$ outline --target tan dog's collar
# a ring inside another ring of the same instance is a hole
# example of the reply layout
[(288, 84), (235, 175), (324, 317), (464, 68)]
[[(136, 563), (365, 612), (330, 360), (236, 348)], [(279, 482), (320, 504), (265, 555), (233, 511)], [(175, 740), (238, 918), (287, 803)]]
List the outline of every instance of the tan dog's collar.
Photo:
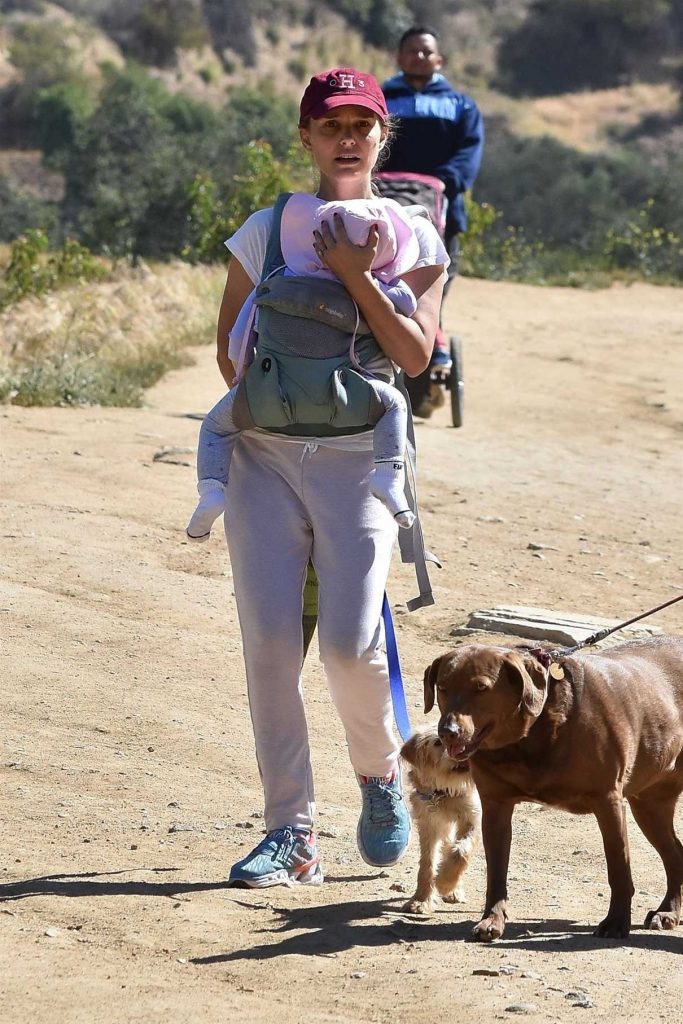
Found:
[(423, 802), (430, 803), (436, 807), (439, 803), (450, 795), (446, 790), (437, 789), (430, 792), (425, 792), (421, 790), (415, 789), (414, 792), (417, 797)]
[[(432, 803), (435, 807), (443, 800), (452, 796), (452, 793), (445, 789), (435, 789), (430, 791), (426, 791), (414, 788), (415, 795), (423, 802)], [(462, 767), (453, 768), (452, 772), (459, 773), (469, 772), (469, 763), (465, 762)]]

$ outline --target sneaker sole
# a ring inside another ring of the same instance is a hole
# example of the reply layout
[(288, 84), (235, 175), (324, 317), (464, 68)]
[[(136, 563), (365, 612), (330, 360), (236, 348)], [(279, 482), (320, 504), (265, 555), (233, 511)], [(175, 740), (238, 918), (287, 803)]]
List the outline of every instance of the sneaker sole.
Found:
[(301, 885), (321, 885), (325, 879), (321, 867), (317, 864), (314, 870), (309, 869), (302, 873), (301, 877), (291, 877), (285, 869), (265, 875), (257, 876), (250, 878), (228, 878), (228, 887), (245, 888), (253, 888), (257, 889), (283, 885), (290, 887), (295, 887)]
[(409, 828), (407, 840), (403, 849), (394, 860), (379, 862), (371, 860), (367, 854), (362, 843), (361, 834), (361, 821), (359, 820), (356, 834), (358, 850), (363, 861), (370, 866), (382, 868), (392, 866), (398, 863), (403, 857), (407, 851), (412, 830), (412, 824), (409, 824)]

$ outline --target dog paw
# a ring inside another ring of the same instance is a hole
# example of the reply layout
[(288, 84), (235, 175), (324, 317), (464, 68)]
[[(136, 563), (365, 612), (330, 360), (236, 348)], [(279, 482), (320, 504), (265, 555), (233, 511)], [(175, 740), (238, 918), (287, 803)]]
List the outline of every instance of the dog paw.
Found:
[(620, 939), (627, 938), (630, 932), (631, 923), (629, 915), (625, 917), (609, 916), (601, 922), (593, 933), (595, 937)]
[(485, 942), (491, 942), (501, 937), (504, 931), (505, 923), (502, 917), (496, 914), (492, 914), (479, 922), (474, 928), (472, 932), (473, 938), (478, 941)]
[(404, 904), (403, 909), (407, 913), (425, 916), (430, 915), (433, 910), (433, 903), (431, 898), (423, 900), (414, 897)]
[(453, 904), (456, 903), (462, 903), (466, 902), (466, 894), (464, 888), (458, 887), (450, 892), (440, 894), (444, 902)]
[(647, 915), (643, 926), (648, 929), (661, 931), (666, 930), (672, 930), (679, 924), (679, 916), (671, 912), (659, 911), (650, 911)]

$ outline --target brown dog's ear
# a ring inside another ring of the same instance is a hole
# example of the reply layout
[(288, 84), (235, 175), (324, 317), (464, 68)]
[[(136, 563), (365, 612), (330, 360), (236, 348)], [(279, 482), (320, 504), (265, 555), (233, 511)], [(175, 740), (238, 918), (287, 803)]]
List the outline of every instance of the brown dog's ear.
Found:
[(435, 687), (439, 669), (443, 656), (437, 657), (426, 670), (424, 676), (424, 713), (427, 714), (433, 709), (435, 698)]
[(522, 688), (520, 706), (533, 717), (537, 718), (542, 712), (545, 702), (547, 691), (547, 677), (546, 672), (542, 665), (532, 657), (526, 658), (512, 651), (505, 661), (506, 665), (513, 676), (517, 676)]

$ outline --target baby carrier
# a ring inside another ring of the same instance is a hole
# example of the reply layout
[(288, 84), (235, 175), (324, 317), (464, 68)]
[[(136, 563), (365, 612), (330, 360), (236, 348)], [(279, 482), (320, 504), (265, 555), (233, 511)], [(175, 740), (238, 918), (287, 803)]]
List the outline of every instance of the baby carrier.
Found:
[[(382, 356), (382, 351), (345, 287), (337, 281), (286, 275), (280, 244), (281, 213), (292, 193), (283, 193), (277, 199), (260, 282), (255, 291), (254, 305), (258, 308), (258, 328), (254, 358), (239, 382), (233, 407), (233, 421), (240, 430), (258, 427), (276, 433), (300, 437), (332, 437), (369, 431), (383, 413), (383, 407), (361, 369)], [(425, 551), (415, 494), (415, 453), (413, 424), (409, 411), (407, 452), (410, 472), (406, 474), (406, 500), (416, 517), (412, 529), (399, 531), (399, 544), (402, 561), (415, 564), (420, 595), (406, 603), (410, 610), (434, 603), (425, 559), (441, 564), (433, 554)], [(392, 380), (390, 375), (376, 373), (375, 377), (395, 384), (408, 400), (400, 378)]]
[[(280, 226), (282, 211), (291, 194), (283, 193), (277, 200), (260, 283), (255, 290), (254, 304), (258, 310), (258, 332), (254, 359), (238, 386), (233, 413), (235, 423), (241, 430), (256, 426), (272, 432), (300, 436), (338, 436), (368, 431), (383, 413), (383, 407), (361, 370), (383, 354), (350, 295), (340, 282), (313, 277), (302, 277), (286, 274), (280, 244)], [(391, 381), (389, 374), (377, 374), (378, 379)]]

